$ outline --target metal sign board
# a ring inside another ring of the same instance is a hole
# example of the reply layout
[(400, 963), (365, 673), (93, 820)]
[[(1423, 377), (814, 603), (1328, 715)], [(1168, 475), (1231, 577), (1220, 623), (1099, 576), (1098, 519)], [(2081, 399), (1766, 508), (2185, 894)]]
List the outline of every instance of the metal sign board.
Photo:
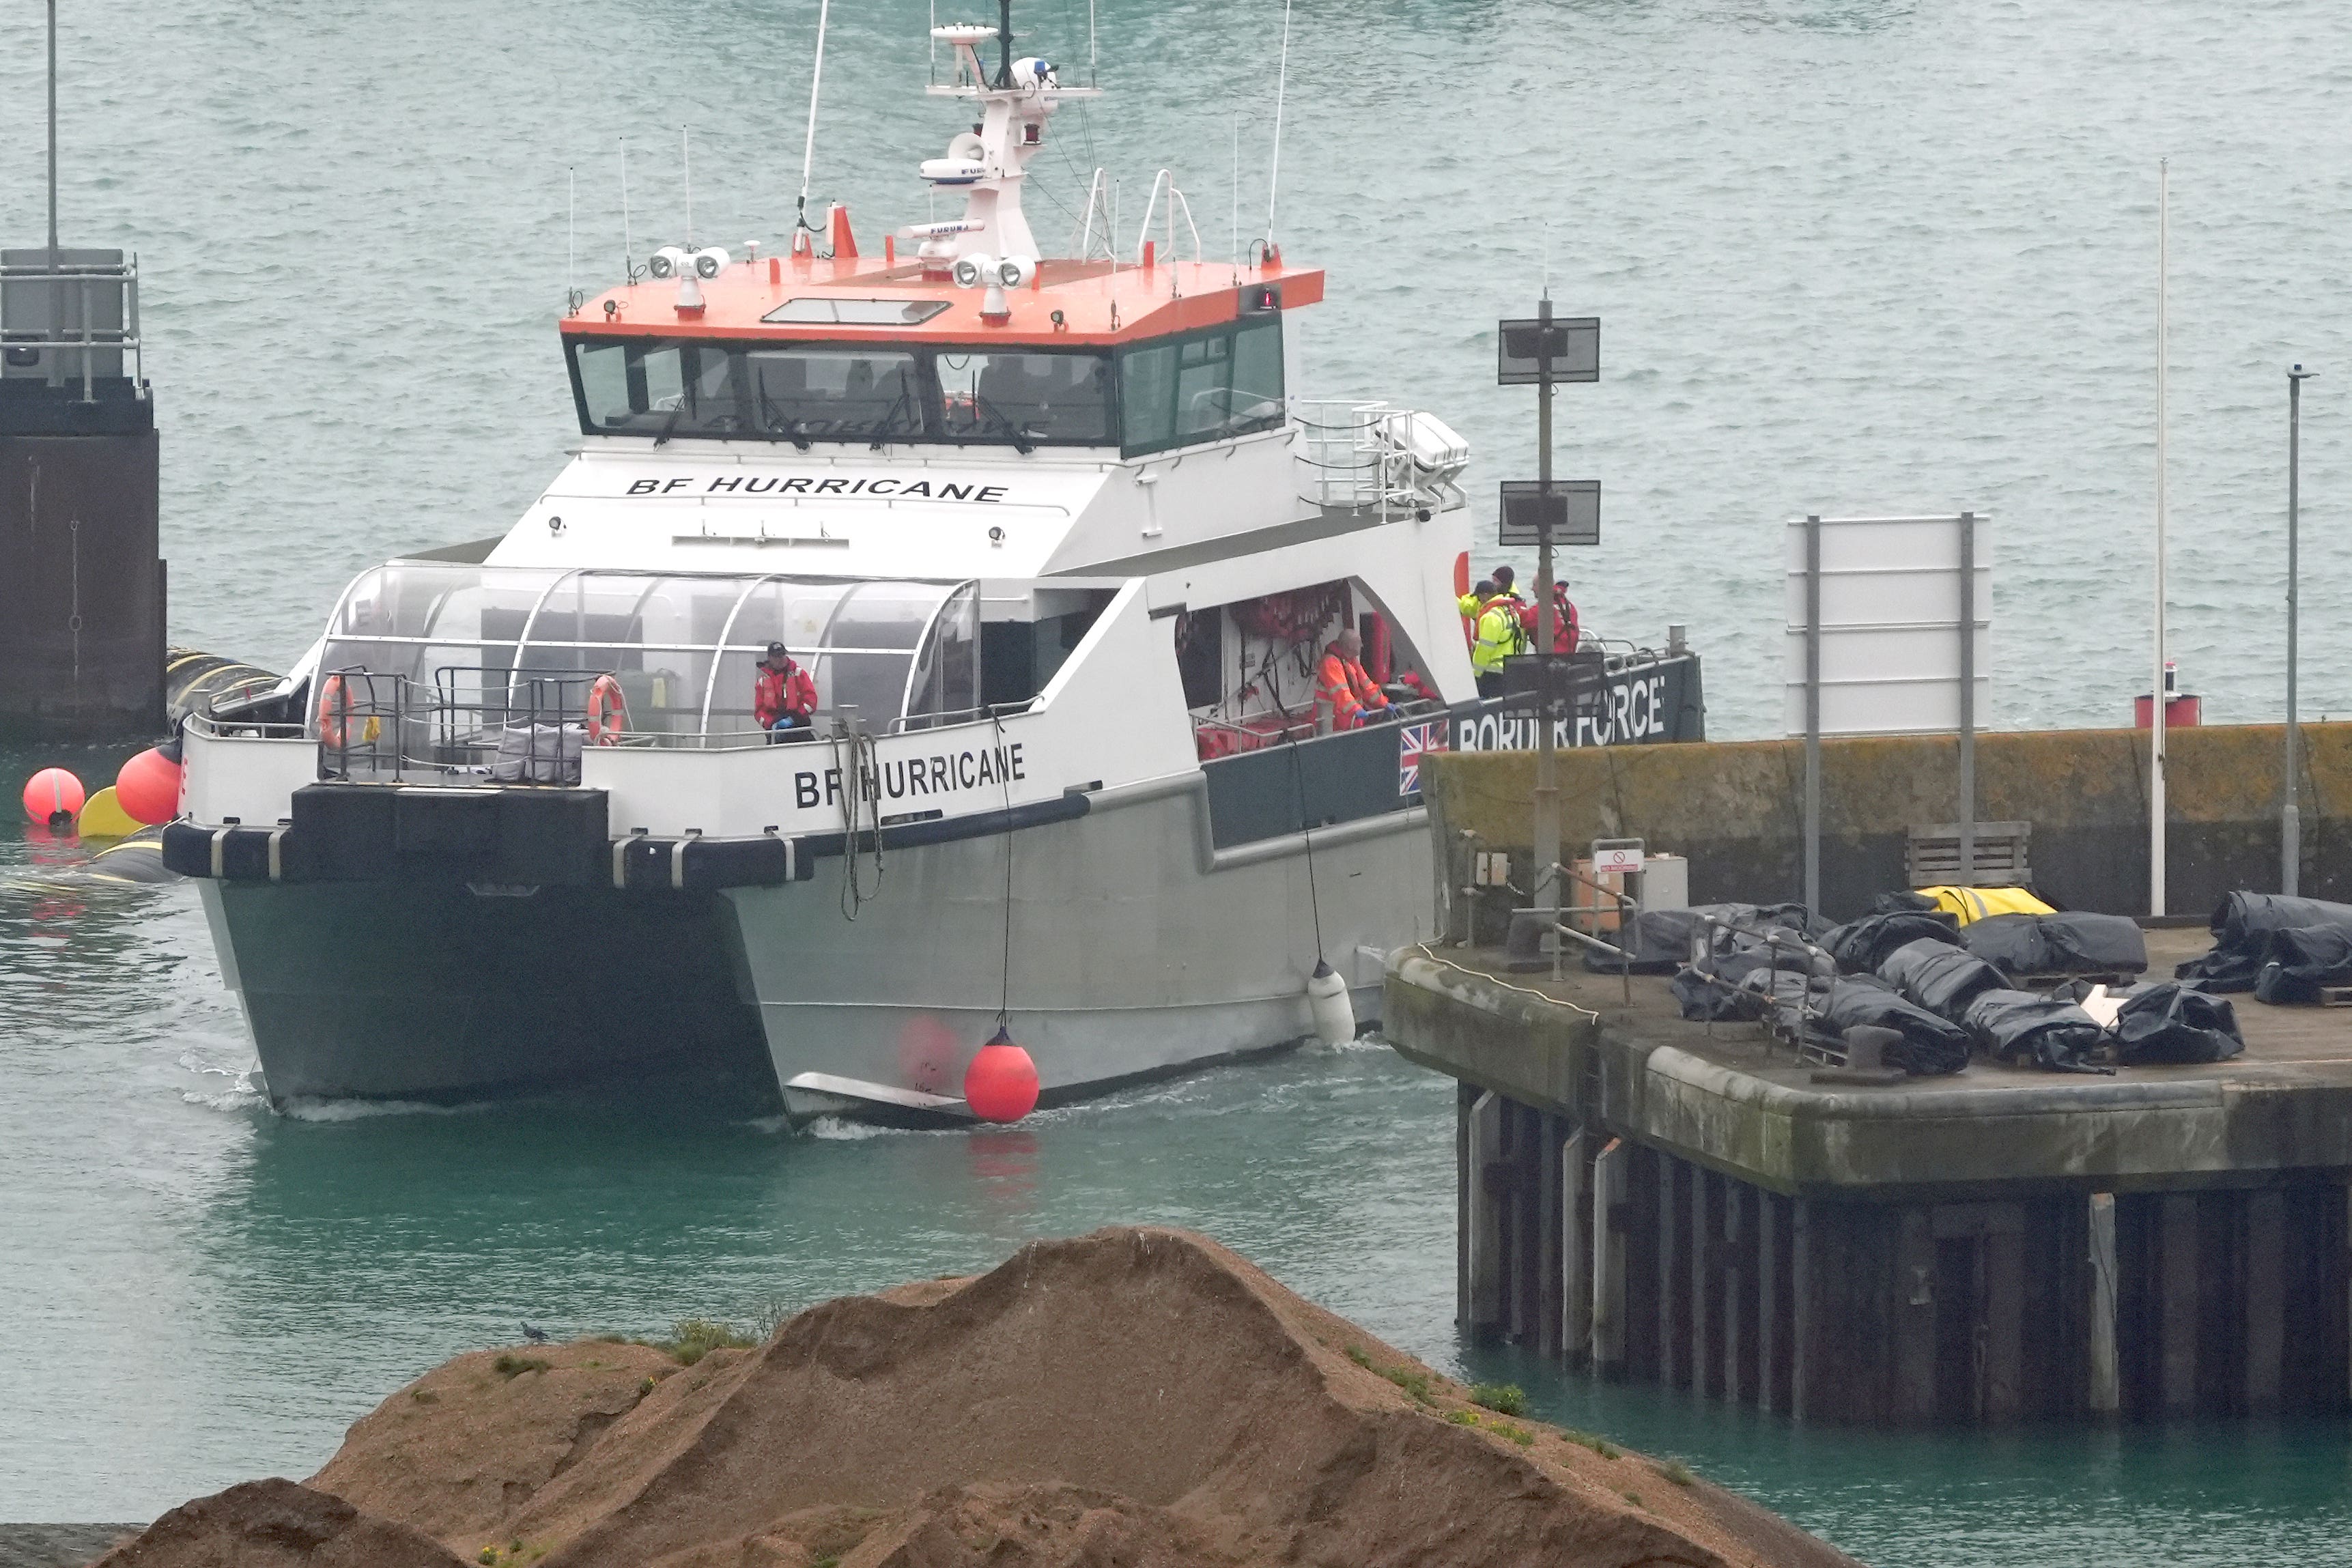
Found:
[(1544, 381), (1547, 362), (1552, 382), (1593, 382), (1599, 380), (1599, 318), (1556, 318), (1547, 324), (1536, 319), (1504, 319), (1498, 323), (1498, 385), (1538, 384)]
[[(1972, 715), (1965, 714), (1961, 695), (1962, 517), (1820, 518), (1819, 647), (1822, 735), (1954, 732), (1969, 717), (1981, 728), (1988, 710), (1991, 589), (1990, 531), (1987, 514), (1973, 516)], [(1806, 734), (1806, 677), (1809, 622), (1806, 520), (1792, 518), (1787, 532), (1787, 572), (1785, 726), (1792, 737)]]
[(1538, 481), (1503, 481), (1500, 487), (1499, 544), (1506, 547), (1535, 547), (1541, 544), (1544, 523), (1549, 520), (1551, 543), (1557, 546), (1597, 546), (1600, 542), (1601, 482), (1553, 480), (1547, 496)]
[(1637, 874), (1642, 871), (1644, 859), (1644, 846), (1642, 841), (1595, 840), (1591, 847), (1591, 868), (1594, 874)]

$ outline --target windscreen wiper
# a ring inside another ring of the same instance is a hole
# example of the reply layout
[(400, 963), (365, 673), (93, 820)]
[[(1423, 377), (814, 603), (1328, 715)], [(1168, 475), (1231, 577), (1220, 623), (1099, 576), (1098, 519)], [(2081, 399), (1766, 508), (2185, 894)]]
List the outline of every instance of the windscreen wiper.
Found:
[(757, 384), (757, 395), (761, 415), (772, 428), (786, 435), (799, 451), (805, 453), (812, 449), (812, 444), (803, 432), (803, 422), (784, 418), (782, 411), (766, 392), (763, 384)]
[(975, 390), (972, 394), (973, 404), (976, 410), (1003, 428), (1018, 452), (1024, 455), (1031, 455), (1035, 447), (1026, 426), (1016, 423)]
[(912, 411), (912, 389), (902, 385), (901, 391), (873, 430), (869, 450), (878, 452), (884, 449), (887, 438), (898, 420), (902, 410)]

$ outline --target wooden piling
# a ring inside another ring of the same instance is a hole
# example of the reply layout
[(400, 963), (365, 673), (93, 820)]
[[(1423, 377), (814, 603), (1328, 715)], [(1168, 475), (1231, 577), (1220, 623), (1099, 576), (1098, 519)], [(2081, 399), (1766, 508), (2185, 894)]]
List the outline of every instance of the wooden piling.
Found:
[(2168, 1193), (2160, 1199), (2158, 1248), (2158, 1309), (2161, 1406), (2166, 1415), (2190, 1415), (2196, 1407), (2199, 1323), (2199, 1284), (2197, 1269), (2199, 1248), (2198, 1201), (2194, 1193)]
[(2241, 1297), (2244, 1322), (2242, 1406), (2248, 1416), (2276, 1415), (2281, 1406), (2284, 1318), (2285, 1200), (2283, 1191), (2264, 1188), (2246, 1195)]
[(2093, 1415), (2114, 1416), (2121, 1410), (2121, 1391), (2116, 1336), (2117, 1301), (2116, 1204), (2114, 1194), (2097, 1193), (2091, 1196), (2088, 1206), (2089, 1254), (2088, 1366), (2088, 1408)]
[(1785, 1413), (1791, 1408), (1792, 1298), (1789, 1289), (1788, 1260), (1791, 1239), (1790, 1201), (1775, 1193), (1759, 1193), (1757, 1207), (1757, 1263), (1758, 1283), (1757, 1357), (1759, 1372), (1757, 1404), (1764, 1413)]
[(1479, 1092), (1471, 1084), (1457, 1081), (1455, 1145), (1456, 1165), (1456, 1326), (1467, 1329), (1471, 1320), (1470, 1239), (1472, 1228), (1472, 1190), (1469, 1177), (1471, 1109)]
[(1592, 1170), (1591, 1346), (1595, 1369), (1607, 1375), (1622, 1375), (1626, 1363), (1625, 1335), (1626, 1306), (1623, 1213), (1627, 1186), (1627, 1171), (1633, 1151), (1620, 1139), (1612, 1138), (1596, 1155)]
[(1592, 1283), (1593, 1251), (1589, 1225), (1592, 1200), (1587, 1189), (1587, 1134), (1580, 1130), (1569, 1135), (1561, 1146), (1559, 1197), (1561, 1318), (1559, 1331), (1562, 1355), (1571, 1368), (1588, 1364), (1591, 1358)]
[(1995, 1423), (2015, 1422), (2023, 1412), (2023, 1220), (2021, 1207), (2011, 1202), (1986, 1206), (1993, 1211), (1982, 1239), (1984, 1294), (1984, 1389), (1981, 1407), (1983, 1420)]
[(1661, 1155), (1656, 1161), (1657, 1238), (1655, 1290), (1658, 1381), (1667, 1387), (1686, 1385), (1689, 1381), (1687, 1219), (1689, 1212), (1685, 1192), (1689, 1167), (1677, 1158)]
[(1540, 1164), (1538, 1128), (1545, 1118), (1535, 1109), (1506, 1101), (1506, 1140), (1501, 1186), (1507, 1234), (1505, 1248), (1505, 1334), (1511, 1343), (1535, 1347), (1539, 1320), (1540, 1284), (1537, 1268), (1540, 1232), (1536, 1213), (1540, 1195), (1535, 1174)]
[(1649, 1146), (1628, 1143), (1621, 1207), (1622, 1309), (1620, 1320), (1627, 1376), (1653, 1383), (1660, 1379), (1657, 1251), (1661, 1207), (1661, 1174), (1670, 1158)]
[(1815, 1338), (1822, 1322), (1822, 1275), (1817, 1205), (1801, 1198), (1793, 1203), (1789, 1266), (1792, 1307), (1790, 1325), (1789, 1411), (1800, 1423), (1822, 1413), (1824, 1385), (1829, 1372)]
[(1724, 1179), (1718, 1173), (1695, 1166), (1691, 1172), (1691, 1260), (1689, 1316), (1691, 1330), (1691, 1386), (1701, 1395), (1720, 1396), (1723, 1391), (1723, 1196)]
[(1723, 1395), (1735, 1403), (1757, 1403), (1760, 1380), (1757, 1353), (1758, 1292), (1756, 1199), (1759, 1195), (1745, 1182), (1726, 1177), (1724, 1199), (1725, 1259), (1722, 1281)]
[(1937, 1256), (1931, 1214), (1925, 1206), (1903, 1207), (1896, 1218), (1895, 1294), (1891, 1315), (1894, 1332), (1893, 1360), (1895, 1372), (1894, 1413), (1898, 1420), (1923, 1423), (1937, 1416), (1937, 1304), (1936, 1287)]
[(1534, 1169), (1533, 1207), (1536, 1230), (1534, 1256), (1535, 1350), (1538, 1355), (1553, 1359), (1561, 1354), (1564, 1281), (1562, 1145), (1563, 1123), (1555, 1117), (1546, 1113), (1537, 1118), (1538, 1148)]
[(1464, 1320), (1475, 1338), (1493, 1333), (1501, 1326), (1503, 1312), (1503, 1219), (1500, 1195), (1494, 1189), (1501, 1166), (1504, 1102), (1490, 1091), (1481, 1093), (1466, 1112), (1468, 1197), (1461, 1218), (1468, 1246), (1467, 1288)]

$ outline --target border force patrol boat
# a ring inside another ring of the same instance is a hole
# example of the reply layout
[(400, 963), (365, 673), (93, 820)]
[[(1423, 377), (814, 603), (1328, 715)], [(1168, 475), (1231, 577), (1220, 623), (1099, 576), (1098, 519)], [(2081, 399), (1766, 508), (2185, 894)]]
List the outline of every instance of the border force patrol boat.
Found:
[[(862, 250), (842, 207), (777, 255), (667, 247), (630, 283), (574, 307), (560, 324), (583, 445), (504, 537), (385, 561), (347, 587), (311, 653), (272, 694), (188, 721), (181, 817), (165, 831), (168, 863), (197, 878), (227, 985), (242, 998), (271, 1099), (467, 1100), (624, 1073), (814, 1113), (959, 1117), (965, 1065), (1001, 1025), (1032, 1053), (1047, 1103), (1305, 1038), (1318, 964), (1373, 1002), (1385, 950), (1417, 935), (1433, 893), (1418, 763), (1434, 749), (1533, 744), (1526, 699), (1475, 699), (1453, 579), (1469, 544), (1462, 440), (1427, 413), (1296, 394), (1302, 324), (1327, 282), (1265, 243), (1227, 263), (1104, 245), (1091, 207), (1076, 257), (1040, 259), (1021, 204), (1025, 169), (1079, 88), (984, 25), (935, 29), (957, 69), (932, 91), (975, 105), (980, 120), (920, 172), (966, 208)], [(1562, 744), (1692, 737), (1701, 725), (1696, 659), (1587, 643), (1596, 677), (1559, 731)], [(1315, 701), (1317, 664), (1343, 629), (1395, 701), (1374, 723), (1348, 728)], [(786, 745), (754, 722), (755, 665), (776, 641), (814, 678), (819, 711)]]

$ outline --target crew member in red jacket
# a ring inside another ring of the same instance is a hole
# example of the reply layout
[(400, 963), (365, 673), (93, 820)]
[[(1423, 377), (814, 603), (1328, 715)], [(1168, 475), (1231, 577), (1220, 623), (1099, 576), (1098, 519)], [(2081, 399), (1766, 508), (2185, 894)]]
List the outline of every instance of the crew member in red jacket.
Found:
[(814, 679), (791, 658), (782, 642), (772, 642), (758, 668), (753, 696), (755, 718), (772, 743), (806, 739), (812, 737), (811, 720), (818, 702)]
[[(1563, 654), (1573, 653), (1580, 638), (1576, 608), (1569, 599), (1565, 583), (1556, 580), (1553, 587), (1555, 615), (1553, 652)], [(1538, 633), (1538, 609), (1534, 603), (1519, 605), (1517, 612), (1524, 632), (1524, 642), (1528, 648), (1534, 648)]]

